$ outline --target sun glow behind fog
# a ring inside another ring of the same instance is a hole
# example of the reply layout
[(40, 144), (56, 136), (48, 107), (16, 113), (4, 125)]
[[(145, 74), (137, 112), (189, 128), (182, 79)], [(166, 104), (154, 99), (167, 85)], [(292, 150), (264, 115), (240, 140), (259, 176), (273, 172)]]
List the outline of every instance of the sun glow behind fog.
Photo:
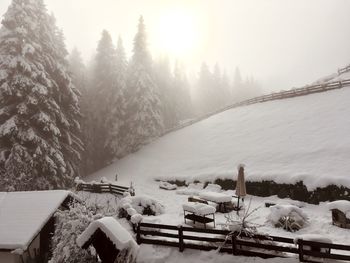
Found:
[(161, 52), (167, 53), (170, 55), (180, 58), (184, 58), (189, 57), (191, 53), (199, 44), (199, 32), (198, 28), (196, 24), (196, 17), (188, 13), (183, 10), (174, 10), (163, 13), (159, 18), (159, 22), (156, 24), (155, 37), (155, 41), (154, 45), (156, 49)]

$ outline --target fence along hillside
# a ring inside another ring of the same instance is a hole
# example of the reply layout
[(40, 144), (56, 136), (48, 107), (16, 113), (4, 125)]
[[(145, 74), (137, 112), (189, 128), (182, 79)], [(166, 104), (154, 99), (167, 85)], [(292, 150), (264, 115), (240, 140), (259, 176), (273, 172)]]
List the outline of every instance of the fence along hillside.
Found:
[[(350, 79), (345, 79), (347, 80), (329, 82), (325, 83), (306, 86), (299, 88), (295, 88), (285, 91), (276, 92), (266, 95), (264, 95), (242, 101), (225, 107), (218, 110), (205, 115), (201, 117), (187, 122), (174, 128), (167, 130), (163, 132), (162, 136), (174, 131), (176, 131), (208, 118), (212, 116), (230, 109), (236, 108), (242, 106), (265, 102), (269, 101), (285, 99), (295, 97), (308, 95), (310, 94), (324, 92), (336, 89), (340, 89), (346, 87), (350, 87)], [(350, 71), (350, 65), (346, 67), (338, 70), (339, 75), (345, 72)]]

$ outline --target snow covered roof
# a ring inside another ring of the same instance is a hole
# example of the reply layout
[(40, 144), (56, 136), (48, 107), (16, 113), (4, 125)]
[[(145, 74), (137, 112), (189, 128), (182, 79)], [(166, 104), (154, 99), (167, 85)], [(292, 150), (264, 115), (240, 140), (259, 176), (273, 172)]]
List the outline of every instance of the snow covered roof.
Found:
[(116, 249), (121, 251), (126, 248), (135, 251), (139, 248), (135, 241), (132, 237), (130, 233), (123, 227), (120, 224), (117, 220), (112, 217), (105, 217), (91, 223), (83, 233), (78, 237), (76, 241), (79, 247), (83, 247), (84, 244), (89, 241), (92, 235), (99, 229), (112, 241)]
[(68, 196), (72, 194), (71, 192), (63, 190), (52, 190), (50, 191), (38, 191), (16, 192), (0, 192), (0, 249), (7, 249), (11, 250), (20, 249), (26, 250), (32, 241), (55, 212)]

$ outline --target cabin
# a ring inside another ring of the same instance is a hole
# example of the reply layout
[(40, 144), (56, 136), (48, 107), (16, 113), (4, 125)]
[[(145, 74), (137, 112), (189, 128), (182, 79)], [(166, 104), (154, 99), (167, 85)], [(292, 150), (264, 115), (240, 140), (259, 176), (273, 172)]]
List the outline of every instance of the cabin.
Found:
[(48, 262), (51, 255), (51, 239), (54, 232), (55, 221), (54, 214), (59, 209), (67, 209), (69, 202), (76, 198), (71, 192), (63, 190), (52, 190), (48, 191), (5, 192), (0, 192), (0, 263), (16, 263), (39, 262)]
[(345, 228), (350, 229), (350, 201), (344, 200), (337, 200), (339, 201), (335, 201), (328, 204), (328, 208), (331, 210), (332, 214), (332, 224), (342, 228)]
[(105, 217), (91, 223), (83, 233), (78, 237), (76, 242), (78, 246), (84, 249), (88, 249), (91, 244), (94, 247), (102, 263), (114, 263), (118, 255), (123, 257), (123, 262), (133, 262), (137, 254), (138, 246), (135, 241), (131, 235), (125, 228), (121, 226), (117, 220), (112, 217)]

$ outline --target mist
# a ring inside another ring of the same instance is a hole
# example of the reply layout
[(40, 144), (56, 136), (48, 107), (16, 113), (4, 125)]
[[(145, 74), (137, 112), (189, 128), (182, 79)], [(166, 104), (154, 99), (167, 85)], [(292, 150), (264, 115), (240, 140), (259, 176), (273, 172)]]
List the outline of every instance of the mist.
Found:
[[(168, 54), (173, 60), (178, 59), (185, 64), (190, 75), (196, 75), (199, 71), (201, 63), (205, 61), (212, 66), (217, 62), (229, 75), (233, 75), (235, 68), (239, 67), (243, 75), (255, 77), (266, 92), (301, 86), (312, 82), (323, 76), (333, 73), (339, 68), (348, 64), (350, 59), (350, 31), (345, 28), (350, 24), (350, 17), (347, 12), (350, 8), (350, 2), (345, 0), (316, 0), (304, 1), (300, 0), (234, 1), (229, 0), (213, 1), (206, 0), (176, 1), (153, 0), (145, 1), (123, 1), (103, 0), (99, 1), (83, 0), (47, 0), (45, 2), (49, 11), (54, 13), (59, 27), (63, 29), (68, 49), (76, 47), (81, 51), (85, 61), (89, 61), (96, 48), (97, 42), (103, 29), (107, 29), (115, 40), (120, 35), (123, 39), (128, 57), (131, 53), (133, 36), (136, 32), (137, 19), (141, 14), (145, 18), (149, 39), (149, 45), (153, 58), (165, 53), (158, 44), (159, 40), (158, 32), (161, 16), (175, 10), (185, 13), (194, 19), (196, 38), (196, 46), (187, 54)], [(11, 0), (1, 0), (0, 5), (0, 16), (5, 13)]]

